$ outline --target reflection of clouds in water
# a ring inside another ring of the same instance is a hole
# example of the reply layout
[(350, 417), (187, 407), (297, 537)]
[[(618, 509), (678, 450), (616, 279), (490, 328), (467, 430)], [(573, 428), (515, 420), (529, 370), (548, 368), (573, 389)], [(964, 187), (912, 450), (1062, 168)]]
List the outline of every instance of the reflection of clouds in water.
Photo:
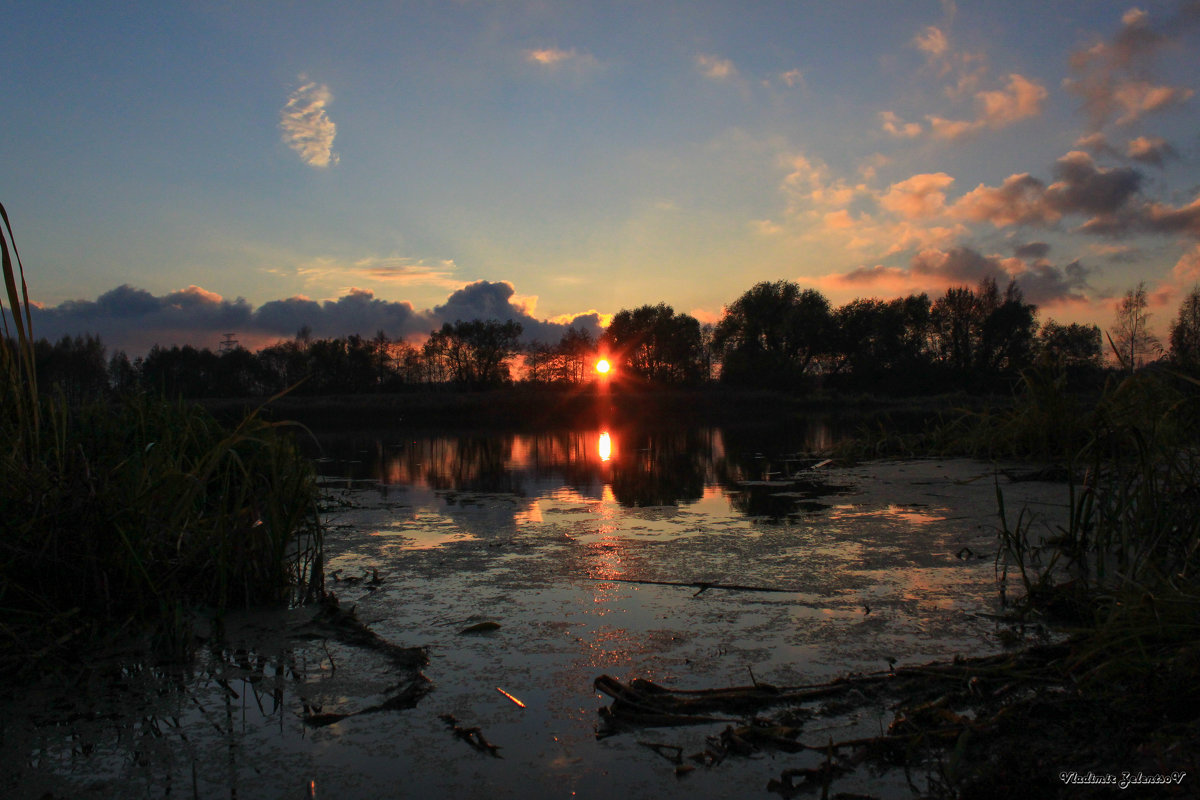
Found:
[(927, 526), (933, 523), (945, 521), (947, 517), (943, 515), (946, 509), (929, 509), (915, 504), (907, 505), (898, 505), (892, 504), (882, 508), (864, 509), (860, 506), (850, 505), (837, 505), (830, 510), (829, 519), (833, 521), (872, 517), (884, 519), (902, 521), (914, 526)]

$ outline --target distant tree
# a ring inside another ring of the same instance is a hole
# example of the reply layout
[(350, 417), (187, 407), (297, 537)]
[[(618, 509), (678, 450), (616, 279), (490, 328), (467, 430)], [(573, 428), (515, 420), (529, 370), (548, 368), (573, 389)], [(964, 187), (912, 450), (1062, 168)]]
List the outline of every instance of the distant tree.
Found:
[(523, 328), (515, 321), (508, 322), (472, 320), (465, 322), (445, 323), (441, 329), (432, 333), (426, 346), (427, 354), (442, 363), (449, 378), (462, 385), (477, 388), (500, 385), (510, 380), (510, 362), (519, 351), (519, 341)]
[(1172, 361), (1180, 367), (1194, 374), (1200, 373), (1200, 285), (1196, 285), (1181, 304), (1178, 314), (1172, 326), (1170, 337), (1171, 355)]
[(65, 336), (53, 344), (43, 338), (34, 342), (34, 354), (39, 386), (59, 393), (71, 402), (79, 402), (85, 399), (103, 396), (109, 388), (105, 348), (99, 336), (89, 334), (82, 336)]
[(295, 387), (296, 391), (303, 393), (311, 391), (311, 386), (299, 383), (310, 375), (309, 359), (306, 350), (302, 349), (299, 340), (287, 340), (264, 348), (256, 354), (260, 378), (263, 382), (265, 393), (272, 394)]
[(559, 377), (564, 381), (570, 383), (582, 383), (590, 372), (590, 363), (595, 356), (598, 343), (586, 329), (577, 329), (572, 326), (562, 336), (556, 349), (561, 362), (559, 368), (560, 372)]
[(525, 374), (524, 379), (531, 383), (549, 383), (553, 381), (557, 371), (556, 365), (559, 359), (557, 346), (538, 341), (529, 344), (526, 350), (524, 362)]
[(978, 367), (987, 373), (1015, 372), (1032, 362), (1035, 335), (1037, 330), (1036, 306), (1025, 303), (1022, 293), (1014, 280), (1010, 280), (1003, 294), (999, 292), (996, 282), (990, 278), (982, 281), (977, 294), (978, 312), (982, 320), (977, 359)]
[(208, 393), (213, 396), (238, 397), (254, 396), (263, 393), (264, 383), (259, 376), (261, 369), (259, 360), (245, 348), (238, 346), (219, 354), (213, 379), (213, 384)]
[(1029, 364), (1032, 358), (1036, 323), (1036, 306), (1025, 303), (1018, 287), (1012, 281), (1002, 294), (993, 278), (985, 278), (975, 290), (965, 287), (953, 287), (929, 309), (934, 349), (940, 361), (957, 375), (979, 378), (1006, 372), (1013, 372)]
[(646, 305), (632, 310), (623, 309), (614, 316), (604, 334), (604, 344), (623, 369), (651, 381), (661, 383), (694, 383), (702, 380), (704, 359), (699, 321), (687, 314), (678, 314), (669, 306), (660, 303), (654, 306)]
[(1063, 367), (1099, 367), (1102, 355), (1101, 332), (1098, 326), (1074, 323), (1062, 325), (1050, 319), (1040, 329), (1037, 336), (1036, 348), (1039, 361)]
[(832, 319), (828, 300), (812, 288), (803, 290), (793, 282), (779, 281), (758, 283), (729, 306), (713, 331), (712, 347), (720, 354), (722, 365), (722, 380), (742, 385), (781, 386), (793, 385), (804, 376), (816, 359), (825, 352), (829, 344)]
[(1158, 339), (1149, 328), (1148, 295), (1144, 280), (1132, 289), (1128, 290), (1117, 306), (1113, 327), (1109, 337), (1110, 344), (1121, 368), (1125, 371), (1131, 373), (1146, 364), (1154, 354), (1161, 353), (1162, 349)]
[(109, 387), (120, 396), (136, 390), (139, 378), (138, 370), (131, 362), (124, 350), (118, 350), (110, 358), (107, 369)]
[(143, 360), (141, 371), (143, 384), (148, 391), (161, 393), (168, 397), (199, 398), (213, 395), (220, 358), (209, 349), (199, 350), (191, 345), (175, 346), (168, 349), (155, 344)]

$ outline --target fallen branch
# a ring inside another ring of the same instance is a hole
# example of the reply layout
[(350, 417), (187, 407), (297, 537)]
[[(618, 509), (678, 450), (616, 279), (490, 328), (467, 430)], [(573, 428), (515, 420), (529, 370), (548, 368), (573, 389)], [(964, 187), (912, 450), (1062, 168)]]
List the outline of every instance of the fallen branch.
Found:
[(764, 587), (734, 584), (727, 584), (703, 581), (695, 582), (682, 582), (640, 579), (612, 578), (589, 578), (592, 580), (604, 582), (618, 582), (638, 584), (673, 586), (692, 588), (697, 588), (696, 596), (710, 589), (720, 589), (732, 591), (771, 592), (778, 593), (798, 593), (798, 590), (773, 587)]

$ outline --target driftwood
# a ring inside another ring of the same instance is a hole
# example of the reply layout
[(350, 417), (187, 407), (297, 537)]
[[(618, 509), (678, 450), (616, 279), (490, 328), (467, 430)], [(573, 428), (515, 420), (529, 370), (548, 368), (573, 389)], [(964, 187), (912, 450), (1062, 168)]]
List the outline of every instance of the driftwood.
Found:
[[(724, 722), (727, 726), (719, 736), (708, 738), (708, 748), (688, 758), (710, 767), (732, 753), (745, 755), (763, 749), (830, 752), (911, 745), (916, 738), (927, 743), (951, 742), (967, 730), (984, 731), (1001, 717), (1010, 698), (1030, 683), (1057, 682), (1047, 667), (1066, 655), (1067, 645), (1047, 645), (1017, 653), (899, 668), (883, 673), (851, 675), (825, 683), (780, 688), (756, 681), (753, 685), (703, 690), (673, 690), (639, 678), (626, 684), (604, 674), (595, 680), (594, 687), (614, 700), (599, 712), (604, 725), (596, 734), (602, 738), (628, 728), (678, 726)], [(885, 696), (902, 699), (895, 707), (895, 717), (887, 731), (874, 736), (810, 746), (798, 741), (797, 708), (818, 701), (827, 701), (822, 713), (839, 714), (873, 702), (882, 702)], [(995, 713), (971, 717), (954, 710), (969, 705), (989, 708)], [(768, 708), (788, 705), (792, 709), (774, 720), (760, 716)], [(663, 756), (670, 745), (656, 743), (653, 747)], [(793, 788), (786, 780), (780, 783), (787, 791)]]
[(393, 665), (407, 674), (407, 681), (399, 692), (390, 696), (381, 703), (356, 711), (344, 713), (321, 713), (305, 705), (304, 724), (314, 727), (323, 727), (351, 717), (380, 712), (411, 709), (433, 688), (432, 682), (418, 670), (428, 662), (427, 649), (419, 647), (402, 647), (386, 640), (357, 618), (353, 608), (348, 611), (341, 607), (335, 595), (328, 593), (321, 599), (319, 611), (294, 634), (297, 638), (316, 639), (332, 639), (347, 645), (377, 652), (388, 658)]
[(353, 712), (343, 713), (314, 713), (303, 717), (303, 723), (311, 727), (322, 727), (336, 723), (351, 717), (386, 711), (407, 710), (415, 707), (420, 700), (432, 690), (432, 683), (423, 675), (418, 673), (415, 678), (398, 693), (388, 698), (382, 703)]
[(458, 724), (458, 720), (451, 714), (443, 714), (438, 717), (449, 726), (453, 734), (464, 741), (474, 749), (480, 752), (486, 753), (496, 758), (502, 758), (498, 752), (500, 747), (489, 742), (482, 733), (480, 727), (476, 726), (467, 728)]
[(710, 589), (720, 589), (732, 591), (740, 591), (786, 593), (798, 593), (799, 590), (774, 587), (765, 587), (734, 584), (728, 584), (704, 581), (692, 582), (685, 582), (639, 579), (615, 578), (591, 578), (591, 580), (603, 582), (617, 582), (637, 584), (673, 586), (692, 588), (698, 589), (694, 596), (702, 593)]
[(403, 647), (387, 641), (358, 619), (353, 608), (348, 611), (341, 607), (334, 593), (328, 593), (320, 602), (320, 608), (310, 621), (301, 626), (293, 635), (297, 638), (312, 639), (332, 639), (347, 645), (371, 650), (383, 654), (398, 668), (408, 670), (416, 669), (429, 663), (426, 647)]

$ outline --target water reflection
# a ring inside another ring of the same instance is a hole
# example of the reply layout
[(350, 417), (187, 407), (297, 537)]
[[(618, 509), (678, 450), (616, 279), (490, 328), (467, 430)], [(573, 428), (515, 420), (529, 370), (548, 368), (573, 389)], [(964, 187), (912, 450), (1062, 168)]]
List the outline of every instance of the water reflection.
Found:
[[(377, 481), (384, 487), (433, 490), (454, 506), (459, 493), (504, 495), (513, 498), (539, 498), (565, 488), (590, 501), (600, 501), (607, 491), (623, 508), (675, 506), (699, 502), (707, 487), (720, 486), (735, 509), (748, 515), (780, 519), (819, 509), (811, 498), (831, 491), (817, 479), (797, 477), (818, 460), (810, 454), (814, 445), (831, 441), (829, 425), (814, 421), (783, 438), (776, 429), (766, 441), (744, 431), (710, 428), (612, 426), (604, 429), (456, 436), (429, 436), (402, 441), (356, 439), (325, 442), (322, 472), (328, 478)], [(536, 519), (539, 512), (534, 505), (517, 503), (512, 522)], [(763, 456), (763, 452), (787, 452), (785, 456)]]

